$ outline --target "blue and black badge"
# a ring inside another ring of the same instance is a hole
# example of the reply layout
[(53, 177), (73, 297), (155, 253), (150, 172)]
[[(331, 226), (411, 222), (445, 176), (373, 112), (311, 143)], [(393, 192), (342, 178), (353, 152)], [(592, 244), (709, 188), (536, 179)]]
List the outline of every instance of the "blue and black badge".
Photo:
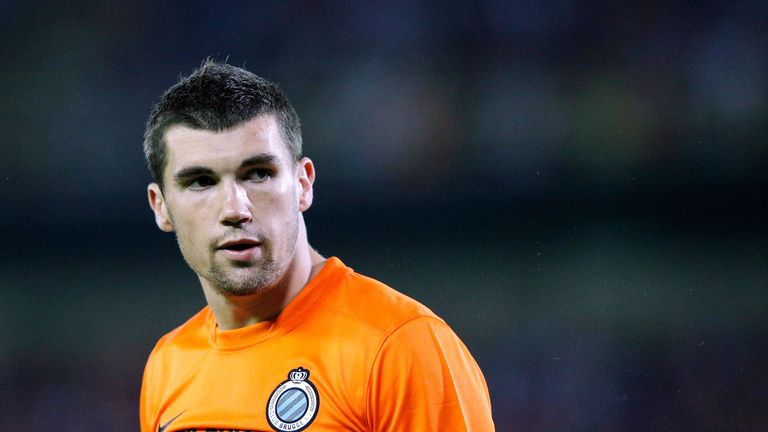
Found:
[(288, 380), (284, 381), (272, 392), (267, 405), (267, 421), (273, 429), (280, 432), (291, 431), (301, 431), (311, 424), (316, 417), (319, 407), (319, 399), (317, 390), (309, 379), (310, 371), (302, 367), (289, 371)]

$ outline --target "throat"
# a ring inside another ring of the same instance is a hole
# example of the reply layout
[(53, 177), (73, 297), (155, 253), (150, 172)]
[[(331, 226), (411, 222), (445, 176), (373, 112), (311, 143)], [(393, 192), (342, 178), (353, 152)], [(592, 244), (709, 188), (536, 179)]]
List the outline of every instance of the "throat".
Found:
[(200, 277), (208, 305), (212, 311), (221, 330), (232, 330), (256, 324), (262, 322), (274, 320), (283, 310), (293, 298), (288, 292), (288, 284), (281, 281), (276, 284), (262, 287), (251, 293), (234, 294), (215, 286), (210, 281)]

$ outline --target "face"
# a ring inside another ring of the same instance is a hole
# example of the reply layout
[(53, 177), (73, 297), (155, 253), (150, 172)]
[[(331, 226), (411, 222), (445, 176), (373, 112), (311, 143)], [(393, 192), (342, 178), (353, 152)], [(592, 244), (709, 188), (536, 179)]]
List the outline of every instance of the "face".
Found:
[(220, 132), (196, 130), (183, 126), (173, 126), (165, 134), (167, 161), (163, 176), (165, 186), (162, 192), (156, 183), (148, 187), (149, 201), (161, 230), (176, 233), (178, 244), (186, 262), (199, 276), (203, 284), (228, 295), (249, 295), (279, 284), (292, 264), (297, 244), (306, 241), (306, 235), (300, 235), (301, 213), (311, 205), (314, 167), (307, 157), (295, 163), (287, 148), (274, 115), (261, 115), (234, 128)]

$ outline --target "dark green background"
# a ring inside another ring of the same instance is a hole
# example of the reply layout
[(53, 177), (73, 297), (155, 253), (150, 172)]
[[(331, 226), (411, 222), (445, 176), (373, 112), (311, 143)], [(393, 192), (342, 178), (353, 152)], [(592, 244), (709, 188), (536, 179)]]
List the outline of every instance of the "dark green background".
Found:
[(142, 365), (156, 340), (205, 304), (197, 280), (181, 259), (173, 238), (156, 229), (145, 199), (146, 172), (141, 151), (143, 124), (159, 94), (208, 56), (238, 64), (281, 84), (302, 116), (306, 153), (315, 160), (318, 173), (315, 204), (306, 215), (310, 240), (323, 254), (339, 256), (349, 265), (424, 302), (448, 321), (476, 355), (488, 381), (498, 430), (758, 430), (768, 423), (764, 408), (768, 384), (768, 233), (766, 229), (768, 53), (766, 2), (589, 2), (561, 1), (473, 2), (299, 2), (3, 2), (0, 6), (0, 232), (0, 430), (136, 431)]

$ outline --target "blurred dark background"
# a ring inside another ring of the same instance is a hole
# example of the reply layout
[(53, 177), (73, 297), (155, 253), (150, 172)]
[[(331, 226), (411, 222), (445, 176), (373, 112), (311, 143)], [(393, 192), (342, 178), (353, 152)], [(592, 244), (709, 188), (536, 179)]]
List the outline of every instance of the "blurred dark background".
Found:
[(768, 94), (768, 4), (764, 1), (615, 2), (548, 0), (514, 2), (484, 1), (72, 2), (0, 1), (0, 348), (0, 430), (137, 431), (138, 394), (144, 362), (156, 339), (204, 306), (201, 288), (179, 255), (173, 237), (157, 230), (144, 197), (149, 178), (141, 150), (143, 126), (151, 106), (163, 91), (209, 56), (245, 67), (282, 85), (303, 120), (305, 151), (317, 164), (316, 201), (306, 216), (311, 242), (321, 251), (420, 300), (446, 319), (472, 350), (488, 379), (498, 431), (550, 431), (765, 430), (768, 426), (768, 232), (766, 225)]

